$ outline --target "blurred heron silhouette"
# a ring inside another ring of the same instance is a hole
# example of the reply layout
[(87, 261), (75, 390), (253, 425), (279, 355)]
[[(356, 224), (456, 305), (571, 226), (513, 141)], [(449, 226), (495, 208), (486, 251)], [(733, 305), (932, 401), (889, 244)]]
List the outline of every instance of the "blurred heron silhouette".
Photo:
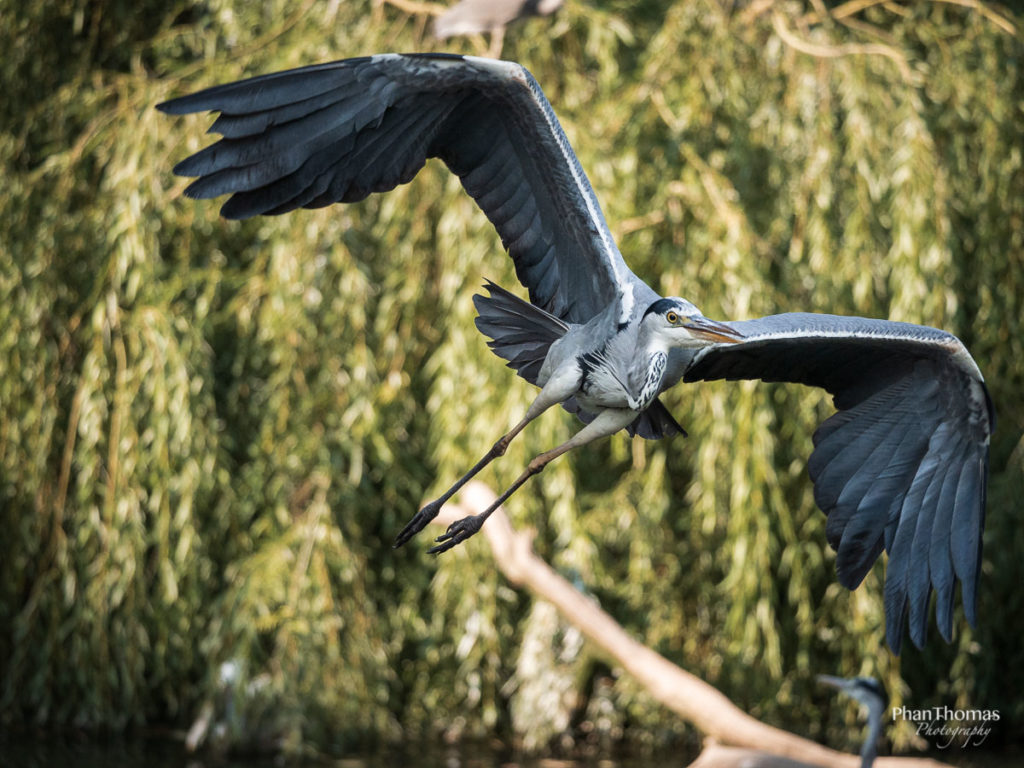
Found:
[(506, 28), (515, 21), (528, 17), (551, 15), (563, 6), (564, 0), (462, 0), (451, 6), (422, 0), (382, 0), (388, 4), (413, 15), (424, 14), (434, 16), (433, 33), (436, 38), (443, 40), (451, 37), (489, 34), (491, 39), (484, 55), (491, 58), (498, 58), (501, 54)]
[(490, 37), (490, 45), (487, 52), (488, 57), (496, 58), (500, 56), (507, 26), (520, 19), (532, 16), (548, 16), (557, 11), (563, 4), (563, 0), (462, 0), (437, 17), (434, 23), (434, 35), (441, 40), (454, 36), (489, 33)]
[(888, 697), (881, 685), (875, 678), (867, 677), (843, 678), (820, 674), (817, 678), (818, 682), (834, 688), (859, 702), (867, 716), (868, 724), (866, 737), (860, 752), (861, 760), (861, 768), (870, 768), (877, 755), (878, 742), (882, 731), (883, 716), (888, 703)]

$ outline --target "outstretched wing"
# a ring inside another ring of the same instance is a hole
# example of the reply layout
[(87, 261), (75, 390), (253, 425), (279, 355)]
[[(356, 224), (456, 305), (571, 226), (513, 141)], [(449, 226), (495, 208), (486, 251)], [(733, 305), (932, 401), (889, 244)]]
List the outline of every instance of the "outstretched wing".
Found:
[(908, 612), (911, 639), (919, 648), (925, 642), (930, 591), (936, 591), (936, 620), (942, 636), (950, 641), (955, 581), (960, 580), (966, 618), (974, 625), (987, 475), (989, 438), (995, 424), (992, 405), (978, 367), (958, 338), (939, 330), (903, 323), (849, 317), (796, 313), (730, 323), (746, 337), (742, 343), (710, 347), (696, 354), (684, 380), (743, 379), (795, 382), (821, 387), (832, 393), (837, 411), (816, 430), (809, 466), (817, 504), (828, 515), (827, 539), (836, 552), (839, 582), (851, 590), (859, 584), (884, 548), (890, 554), (884, 589), (888, 644), (898, 654)]
[(446, 54), (383, 54), (302, 68), (215, 87), (158, 105), (163, 112), (181, 114), (210, 110), (222, 112), (210, 128), (225, 138), (176, 165), (175, 174), (199, 177), (185, 192), (193, 198), (210, 198), (230, 193), (221, 213), (230, 219), (357, 201), (411, 180), (430, 156), (445, 161), (496, 228), (533, 303), (568, 322), (583, 323), (611, 307), (622, 323), (657, 296), (624, 265), (594, 194), (546, 98), (528, 70), (515, 63)]

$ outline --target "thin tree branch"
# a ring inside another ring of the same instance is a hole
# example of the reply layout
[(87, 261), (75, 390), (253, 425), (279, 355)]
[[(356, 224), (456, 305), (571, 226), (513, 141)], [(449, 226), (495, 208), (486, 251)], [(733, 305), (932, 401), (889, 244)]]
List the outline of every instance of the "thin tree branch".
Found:
[(1004, 31), (1012, 35), (1017, 35), (1016, 25), (1010, 20), (1002, 16), (995, 11), (980, 0), (931, 0), (934, 2), (940, 2), (959, 6), (975, 10), (986, 19)]
[(803, 53), (821, 58), (837, 58), (853, 55), (881, 55), (891, 59), (896, 63), (904, 79), (913, 86), (919, 84), (920, 78), (910, 68), (903, 54), (890, 46), (879, 43), (847, 43), (835, 46), (818, 44), (800, 38), (786, 26), (782, 14), (777, 12), (772, 15), (773, 29), (786, 44)]
[[(831, 10), (829, 14), (833, 19), (840, 20), (848, 17), (872, 6), (886, 3), (890, 0), (851, 0)], [(813, 24), (821, 20), (820, 12), (816, 9), (805, 14), (800, 20), (802, 23)]]
[(439, 16), (449, 9), (447, 6), (438, 3), (428, 2), (423, 2), (419, 0), (380, 0), (384, 4), (391, 5), (411, 15), (425, 14), (433, 16)]
[[(988, 21), (1009, 34), (1014, 35), (1018, 32), (1013, 21), (1003, 16), (980, 0), (931, 0), (931, 2), (951, 4), (970, 9), (977, 12)], [(827, 13), (832, 19), (841, 20), (875, 5), (884, 5), (893, 13), (899, 6), (889, 0), (850, 0)], [(802, 22), (812, 24), (822, 20), (821, 12), (816, 9), (807, 13), (801, 18)]]

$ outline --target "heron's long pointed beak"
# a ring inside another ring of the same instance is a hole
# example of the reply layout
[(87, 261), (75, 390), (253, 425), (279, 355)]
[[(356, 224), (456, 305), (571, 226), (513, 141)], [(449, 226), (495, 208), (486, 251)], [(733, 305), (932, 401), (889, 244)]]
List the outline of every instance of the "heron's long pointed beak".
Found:
[(738, 343), (744, 338), (742, 334), (729, 326), (706, 318), (699, 318), (688, 322), (684, 325), (694, 336), (715, 342), (730, 343)]
[(842, 678), (829, 675), (817, 675), (816, 679), (818, 683), (826, 685), (840, 690), (844, 688), (847, 681)]

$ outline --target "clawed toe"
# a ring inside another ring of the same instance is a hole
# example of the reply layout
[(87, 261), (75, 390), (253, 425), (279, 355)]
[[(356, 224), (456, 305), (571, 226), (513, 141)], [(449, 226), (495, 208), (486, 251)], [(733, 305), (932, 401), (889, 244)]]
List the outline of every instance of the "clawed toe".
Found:
[(448, 550), (459, 544), (478, 532), (482, 526), (484, 520), (479, 516), (469, 516), (451, 524), (445, 533), (436, 538), (437, 545), (428, 550), (428, 554), (439, 554)]
[(438, 500), (429, 503), (419, 510), (413, 518), (409, 521), (398, 535), (393, 545), (396, 549), (402, 546), (418, 533), (437, 516), (443, 503), (442, 501)]

